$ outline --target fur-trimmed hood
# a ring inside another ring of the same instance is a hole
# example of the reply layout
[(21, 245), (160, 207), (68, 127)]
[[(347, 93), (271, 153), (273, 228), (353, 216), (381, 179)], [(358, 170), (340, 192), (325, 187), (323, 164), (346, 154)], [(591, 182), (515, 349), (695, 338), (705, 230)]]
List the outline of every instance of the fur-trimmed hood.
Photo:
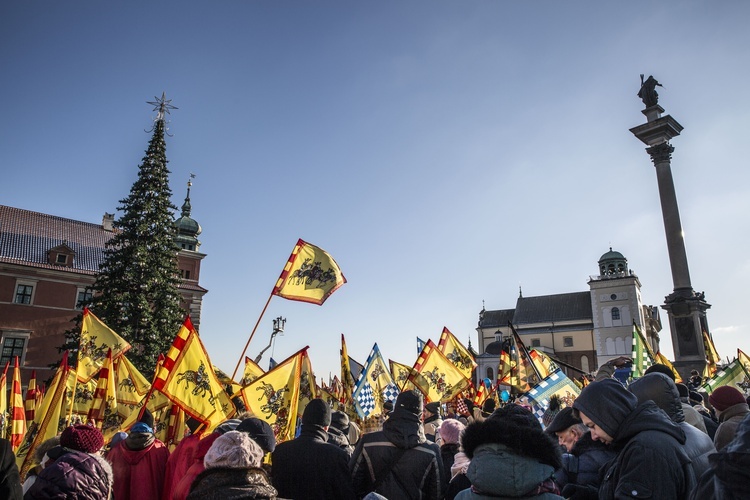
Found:
[(557, 469), (562, 466), (560, 447), (540, 428), (523, 427), (502, 419), (493, 417), (482, 422), (476, 422), (469, 425), (464, 432), (462, 440), (462, 446), (467, 457), (471, 460), (478, 446), (485, 444), (503, 444), (511, 451)]

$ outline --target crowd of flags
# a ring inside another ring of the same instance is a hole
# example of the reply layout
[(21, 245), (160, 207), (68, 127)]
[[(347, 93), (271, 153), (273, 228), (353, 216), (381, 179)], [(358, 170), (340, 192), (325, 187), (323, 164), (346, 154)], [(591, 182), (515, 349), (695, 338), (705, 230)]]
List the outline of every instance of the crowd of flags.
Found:
[[(153, 375), (148, 379), (126, 358), (131, 345), (86, 308), (83, 315), (78, 363), (70, 368), (66, 351), (48, 387), (38, 385), (33, 372), (24, 397), (22, 393), (19, 362), (16, 356), (10, 373), (7, 363), (0, 378), (0, 435), (10, 440), (23, 478), (30, 467), (33, 450), (43, 441), (60, 433), (68, 423), (80, 420), (100, 428), (107, 442), (116, 432), (129, 429), (148, 410), (153, 416), (156, 437), (173, 447), (184, 437), (188, 421), (199, 434), (209, 432), (243, 408), (269, 423), (280, 442), (294, 438), (299, 417), (312, 399), (323, 398), (336, 408), (359, 420), (382, 416), (387, 402), (394, 402), (401, 391), (416, 389), (423, 393), (426, 402), (453, 403), (459, 412), (468, 410), (467, 400), (478, 407), (491, 397), (500, 405), (513, 399), (531, 407), (540, 420), (553, 395), (569, 406), (589, 380), (584, 377), (571, 379), (544, 351), (527, 348), (511, 323), (511, 335), (500, 353), (496, 379), (473, 380), (476, 363), (473, 355), (448, 328), (443, 328), (437, 343), (417, 338), (417, 358), (412, 362), (386, 361), (376, 342), (363, 365), (348, 354), (345, 337), (341, 334), (340, 373), (318, 384), (306, 346), (266, 371), (243, 353), (244, 367), (239, 383), (213, 365), (189, 317), (182, 323), (167, 354), (160, 357)], [(320, 305), (346, 281), (334, 260), (323, 250), (299, 239), (271, 295)], [(708, 358), (703, 388), (709, 393), (721, 385), (734, 385), (747, 390), (750, 358), (738, 348), (738, 357), (722, 367), (710, 336), (704, 332), (704, 344)], [(666, 364), (680, 377), (668, 359), (652, 349), (637, 325), (633, 324), (632, 378), (641, 377), (652, 363)], [(7, 397), (8, 375), (11, 389)]]

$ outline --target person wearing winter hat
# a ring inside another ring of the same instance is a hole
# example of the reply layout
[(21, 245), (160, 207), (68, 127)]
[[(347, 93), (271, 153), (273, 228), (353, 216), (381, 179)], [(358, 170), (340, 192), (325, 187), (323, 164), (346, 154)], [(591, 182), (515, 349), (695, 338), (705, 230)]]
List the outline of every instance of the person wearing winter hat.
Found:
[(549, 399), (548, 407), (544, 412), (542, 418), (542, 423), (546, 430), (556, 416), (562, 409), (562, 401), (558, 395), (554, 394)]
[(21, 500), (23, 497), (23, 492), (21, 486), (21, 482), (18, 468), (16, 464), (16, 458), (12, 450), (11, 443), (6, 439), (0, 437), (0, 498), (6, 498), (10, 500)]
[(676, 385), (671, 378), (659, 373), (651, 373), (633, 381), (629, 386), (629, 390), (637, 397), (639, 402), (651, 400), (669, 416), (671, 420), (682, 428), (686, 436), (684, 448), (690, 460), (696, 478), (700, 477), (709, 467), (709, 456), (717, 451), (713, 441), (706, 433), (699, 430), (685, 420), (681, 399)]
[(676, 383), (676, 385), (680, 399), (685, 421), (699, 430), (705, 433), (708, 433), (706, 421), (705, 421), (703, 416), (694, 408), (692, 406), (689, 401), (689, 388), (684, 384), (680, 383)]
[(714, 437), (714, 441), (717, 451), (721, 451), (725, 447), (733, 440), (740, 422), (750, 413), (745, 396), (737, 389), (731, 386), (721, 386), (714, 390), (709, 397), (709, 402), (716, 412), (719, 422), (718, 428)]
[(271, 484), (266, 472), (260, 467), (265, 451), (245, 432), (233, 430), (221, 434), (213, 443), (204, 457), (205, 470), (196, 477), (191, 486), (187, 500), (221, 500), (234, 498), (277, 499), (277, 491)]
[(60, 445), (49, 450), (46, 454), (48, 458), (47, 465), (37, 476), (24, 495), (24, 499), (70, 498), (99, 500), (109, 498), (113, 489), (113, 471), (108, 462), (98, 453), (104, 443), (104, 439), (100, 431), (94, 427), (86, 425), (76, 425), (65, 428), (60, 437)]
[(561, 499), (558, 487), (554, 480), (554, 473), (561, 465), (560, 449), (551, 437), (543, 432), (541, 425), (531, 412), (516, 404), (510, 404), (496, 410), (490, 417), (483, 421), (470, 424), (463, 433), (462, 446), (470, 462), (466, 475), (472, 486), (455, 495), (456, 500), (500, 498)]
[(323, 399), (314, 399), (308, 403), (303, 412), (300, 435), (295, 439), (278, 444), (272, 455), (272, 482), (280, 497), (294, 499), (346, 499), (355, 498), (348, 465), (349, 457), (346, 451), (328, 443), (328, 429), (331, 423), (331, 408)]
[(562, 466), (555, 475), (558, 484), (562, 488), (569, 484), (592, 486), (598, 489), (599, 483), (599, 469), (616, 456), (616, 452), (610, 447), (599, 441), (593, 441), (590, 431), (581, 421), (573, 415), (574, 411), (572, 407), (567, 407), (561, 409), (546, 427), (545, 432), (551, 436), (556, 436), (559, 445), (565, 448), (562, 458)]
[(730, 443), (719, 452), (710, 456), (710, 469), (700, 477), (698, 485), (691, 495), (689, 500), (703, 500), (710, 499), (733, 500), (743, 499), (748, 497), (747, 485), (750, 484), (750, 413), (740, 423), (734, 438)]
[(439, 427), (438, 432), (440, 439), (440, 448), (446, 479), (446, 487), (449, 479), (447, 472), (450, 471), (455, 459), (455, 455), (460, 451), (460, 441), (461, 433), (465, 430), (465, 425), (456, 419), (445, 419)]
[[(445, 483), (443, 464), (438, 446), (426, 440), (421, 420), (423, 409), (423, 399), (420, 391), (409, 390), (400, 392), (396, 400), (393, 412), (385, 422), (381, 431), (364, 434), (358, 442), (350, 462), (351, 473), (357, 498), (361, 498), (372, 491), (391, 499), (410, 498), (421, 498), (427, 500), (442, 498), (443, 487)], [(371, 464), (380, 464), (375, 469)]]
[(690, 459), (684, 450), (686, 439), (684, 431), (677, 425), (651, 400), (638, 403), (638, 398), (615, 379), (610, 378), (594, 382), (585, 387), (573, 403), (574, 413), (590, 430), (592, 438), (613, 447), (618, 453), (617, 457), (608, 464), (608, 468), (598, 489), (577, 485), (567, 485), (562, 493), (569, 498), (583, 499), (587, 498), (614, 499), (617, 492), (629, 492), (631, 497), (649, 496), (653, 498), (686, 498), (696, 482)]
[(114, 476), (114, 496), (119, 500), (125, 500), (132, 499), (143, 500), (160, 499), (163, 490), (166, 466), (169, 455), (169, 451), (165, 444), (156, 438), (152, 427), (147, 422), (139, 421), (131, 427), (128, 437), (111, 448), (107, 455), (107, 459), (112, 465)]
[(327, 431), (328, 433), (328, 442), (337, 446), (347, 452), (350, 457), (354, 450), (354, 446), (351, 445), (349, 440), (350, 420), (346, 413), (339, 411), (332, 412), (331, 423)]
[(268, 423), (255, 417), (248, 417), (250, 418), (243, 419), (236, 429), (236, 431), (243, 432), (249, 435), (250, 438), (266, 453), (271, 453), (275, 450), (276, 444), (275, 436), (271, 427)]
[(423, 425), (425, 437), (431, 442), (436, 442), (436, 434), (437, 430), (443, 422), (441, 417), (440, 408), (440, 402), (431, 402), (424, 405), (423, 414)]

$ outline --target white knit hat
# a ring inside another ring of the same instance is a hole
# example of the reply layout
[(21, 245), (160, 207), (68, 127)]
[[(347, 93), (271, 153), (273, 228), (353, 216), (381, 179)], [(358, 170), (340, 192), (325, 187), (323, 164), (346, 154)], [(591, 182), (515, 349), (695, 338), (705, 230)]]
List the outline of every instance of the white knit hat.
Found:
[(264, 453), (260, 446), (256, 443), (244, 432), (232, 431), (228, 431), (216, 439), (207, 452), (204, 458), (204, 465), (206, 469), (219, 467), (236, 468), (242, 468), (255, 467), (259, 466), (263, 457)]

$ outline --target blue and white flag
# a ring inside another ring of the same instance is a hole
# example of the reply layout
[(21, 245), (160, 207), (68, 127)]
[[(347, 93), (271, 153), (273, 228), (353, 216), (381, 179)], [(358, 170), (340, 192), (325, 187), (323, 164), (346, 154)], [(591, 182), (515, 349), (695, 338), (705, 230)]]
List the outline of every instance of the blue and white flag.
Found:
[(395, 401), (399, 391), (385, 362), (376, 343), (370, 354), (357, 381), (352, 395), (357, 413), (363, 418), (382, 414), (384, 401)]

